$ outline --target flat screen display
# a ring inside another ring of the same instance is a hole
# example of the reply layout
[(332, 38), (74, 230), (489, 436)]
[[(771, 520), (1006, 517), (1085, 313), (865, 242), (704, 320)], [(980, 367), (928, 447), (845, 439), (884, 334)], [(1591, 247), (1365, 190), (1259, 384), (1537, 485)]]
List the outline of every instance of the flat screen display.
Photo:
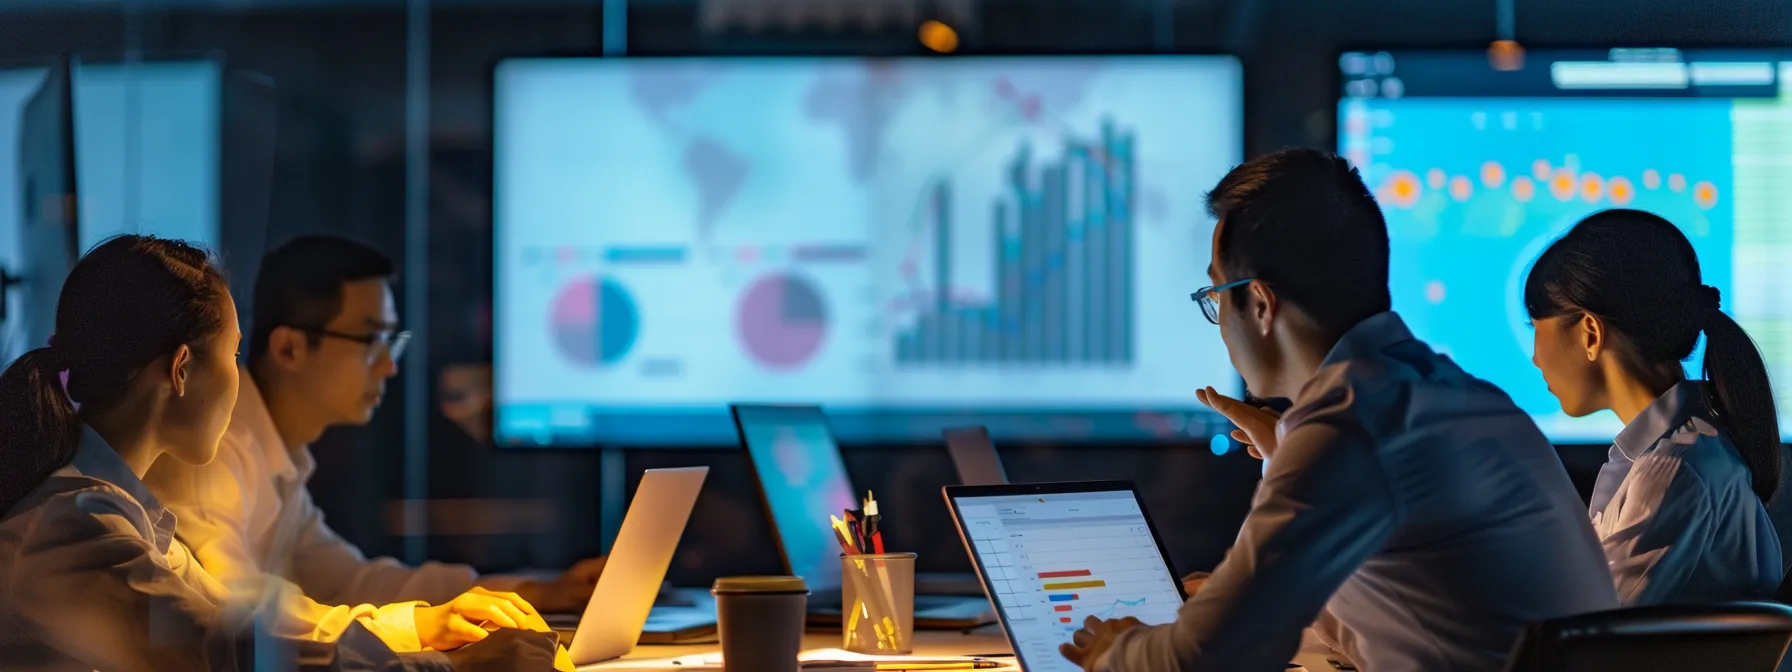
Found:
[(831, 516), (842, 516), (845, 510), (860, 508), (840, 452), (821, 409), (811, 406), (740, 406), (735, 409), (741, 442), (748, 452), (790, 572), (805, 579), (812, 592), (837, 591), (842, 584), (840, 548), (829, 522)]
[(982, 421), (999, 435), (1120, 436), (1208, 432), (1190, 390), (1209, 383), (1234, 392), (1240, 386), (1217, 335), (1187, 295), (1204, 284), (1211, 229), (1202, 194), (1241, 159), (1240, 67), (1230, 56), (910, 59), (782, 58), (726, 59), (526, 59), (502, 61), (495, 74), (496, 386), (499, 442), (508, 445), (719, 443), (733, 439), (725, 408), (731, 401), (826, 404), (842, 439), (901, 438), (936, 440), (942, 428)]
[[(1353, 52), (1340, 57), (1343, 87), (1338, 110), (1340, 152), (1362, 170), (1389, 223), (1393, 303), (1417, 336), (1445, 352), (1472, 374), (1501, 386), (1557, 443), (1610, 442), (1623, 425), (1610, 411), (1579, 419), (1566, 416), (1530, 359), (1533, 337), (1522, 302), (1522, 285), (1532, 263), (1549, 244), (1585, 215), (1608, 208), (1637, 208), (1660, 214), (1683, 229), (1698, 253), (1705, 282), (1723, 292), (1723, 305), (1759, 343), (1782, 401), (1792, 392), (1792, 263), (1792, 212), (1784, 198), (1792, 179), (1784, 138), (1792, 137), (1792, 52), (1722, 50), (1614, 49), (1589, 51), (1536, 51), (1497, 70), (1485, 52)], [(1702, 347), (1688, 361), (1689, 376), (1700, 377)]]
[(1082, 668), (1061, 656), (1059, 646), (1070, 641), (1089, 615), (1103, 620), (1133, 617), (1150, 626), (1174, 622), (1184, 599), (1133, 490), (1114, 490), (1033, 495), (953, 496), (953, 506), (989, 593), (1001, 612), (1003, 624), (1026, 670), (1074, 672)]

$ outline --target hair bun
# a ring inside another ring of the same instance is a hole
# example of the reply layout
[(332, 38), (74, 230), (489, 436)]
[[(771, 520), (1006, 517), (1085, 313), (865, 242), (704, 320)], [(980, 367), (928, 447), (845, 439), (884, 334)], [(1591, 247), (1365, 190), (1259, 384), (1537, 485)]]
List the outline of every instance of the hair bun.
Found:
[(1721, 310), (1721, 293), (1717, 288), (1707, 285), (1702, 284), (1697, 288), (1698, 306), (1707, 311), (1716, 312)]
[(59, 373), (67, 368), (64, 350), (55, 346), (55, 339), (52, 335), (50, 344), (39, 349), (41, 353), (40, 361), (43, 367), (52, 371)]

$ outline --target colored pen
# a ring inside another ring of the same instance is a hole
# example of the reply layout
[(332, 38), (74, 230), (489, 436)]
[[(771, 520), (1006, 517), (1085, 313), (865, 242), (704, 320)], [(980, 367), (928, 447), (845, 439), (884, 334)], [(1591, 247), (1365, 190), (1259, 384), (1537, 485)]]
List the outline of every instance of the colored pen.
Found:
[(868, 491), (867, 497), (864, 503), (864, 511), (866, 515), (866, 534), (873, 536), (877, 534), (881, 518), (878, 505), (874, 497), (874, 493)]

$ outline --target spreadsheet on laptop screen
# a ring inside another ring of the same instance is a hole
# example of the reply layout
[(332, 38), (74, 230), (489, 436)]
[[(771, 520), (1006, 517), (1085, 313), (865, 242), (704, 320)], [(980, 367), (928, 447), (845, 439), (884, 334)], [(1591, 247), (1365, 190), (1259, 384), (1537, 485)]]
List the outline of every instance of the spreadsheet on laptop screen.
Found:
[(1074, 672), (1080, 668), (1064, 659), (1058, 650), (1090, 615), (1103, 619), (1134, 617), (1151, 626), (1173, 622), (1183, 599), (1135, 495), (1129, 491), (1093, 492), (954, 498), (966, 536), (972, 545), (992, 597), (996, 600), (1017, 653), (1028, 670)]

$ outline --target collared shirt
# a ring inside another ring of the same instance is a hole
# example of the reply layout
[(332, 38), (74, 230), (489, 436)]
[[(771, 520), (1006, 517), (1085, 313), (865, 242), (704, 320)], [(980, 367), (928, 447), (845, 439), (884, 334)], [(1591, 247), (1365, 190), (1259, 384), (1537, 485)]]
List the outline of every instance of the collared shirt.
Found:
[[(379, 612), (369, 607), (337, 608), (308, 624), (285, 619), (267, 605), (292, 599), (276, 586), (245, 595), (234, 593), (208, 573), (179, 539), (177, 516), (164, 507), (119, 455), (92, 429), (86, 426), (73, 457), (0, 519), (0, 667), (7, 670), (214, 671), (250, 669), (251, 657), (331, 653), (341, 669), (443, 670), (446, 659), (435, 653), (418, 653), (409, 604)], [(412, 632), (408, 641), (394, 628)]]
[(1589, 511), (1602, 543), (1622, 604), (1637, 605), (1770, 599), (1781, 580), (1781, 546), (1765, 507), (1753, 490), (1752, 475), (1725, 429), (1716, 421), (1704, 398), (1704, 382), (1684, 380), (1663, 394), (1620, 432), (1598, 477)]
[(241, 668), (235, 638), (252, 622), (247, 614), (227, 609), (224, 588), (202, 570), (175, 536), (176, 519), (145, 488), (127, 464), (94, 432), (86, 427), (74, 456), (0, 520), (0, 659), (7, 670), (224, 670)]
[(1618, 606), (1599, 545), (1558, 455), (1529, 418), (1496, 387), (1469, 375), (1411, 335), (1398, 315), (1384, 312), (1360, 322), (1341, 338), (1278, 424), (1280, 441), (1235, 544), (1204, 587), (1182, 607), (1176, 623), (1132, 630), (1120, 635), (1097, 667), (1103, 670), (1280, 670), (1298, 648), (1302, 630), (1320, 615), (1321, 635), (1365, 671), (1498, 670), (1523, 627), (1535, 621)]
[(327, 605), (385, 604), (412, 601), (441, 604), (474, 587), (477, 574), (468, 566), (431, 563), (410, 568), (390, 558), (369, 559), (330, 528), (305, 487), (316, 466), (307, 446), (287, 446), (280, 436), (252, 377), (243, 369), (238, 401), (214, 462), (200, 468), (162, 459), (145, 478), (151, 488), (182, 520), (181, 535), (207, 570), (232, 586), (280, 576), (303, 592), (302, 603), (289, 606), (288, 612), (301, 619), (329, 619), (333, 613)]

